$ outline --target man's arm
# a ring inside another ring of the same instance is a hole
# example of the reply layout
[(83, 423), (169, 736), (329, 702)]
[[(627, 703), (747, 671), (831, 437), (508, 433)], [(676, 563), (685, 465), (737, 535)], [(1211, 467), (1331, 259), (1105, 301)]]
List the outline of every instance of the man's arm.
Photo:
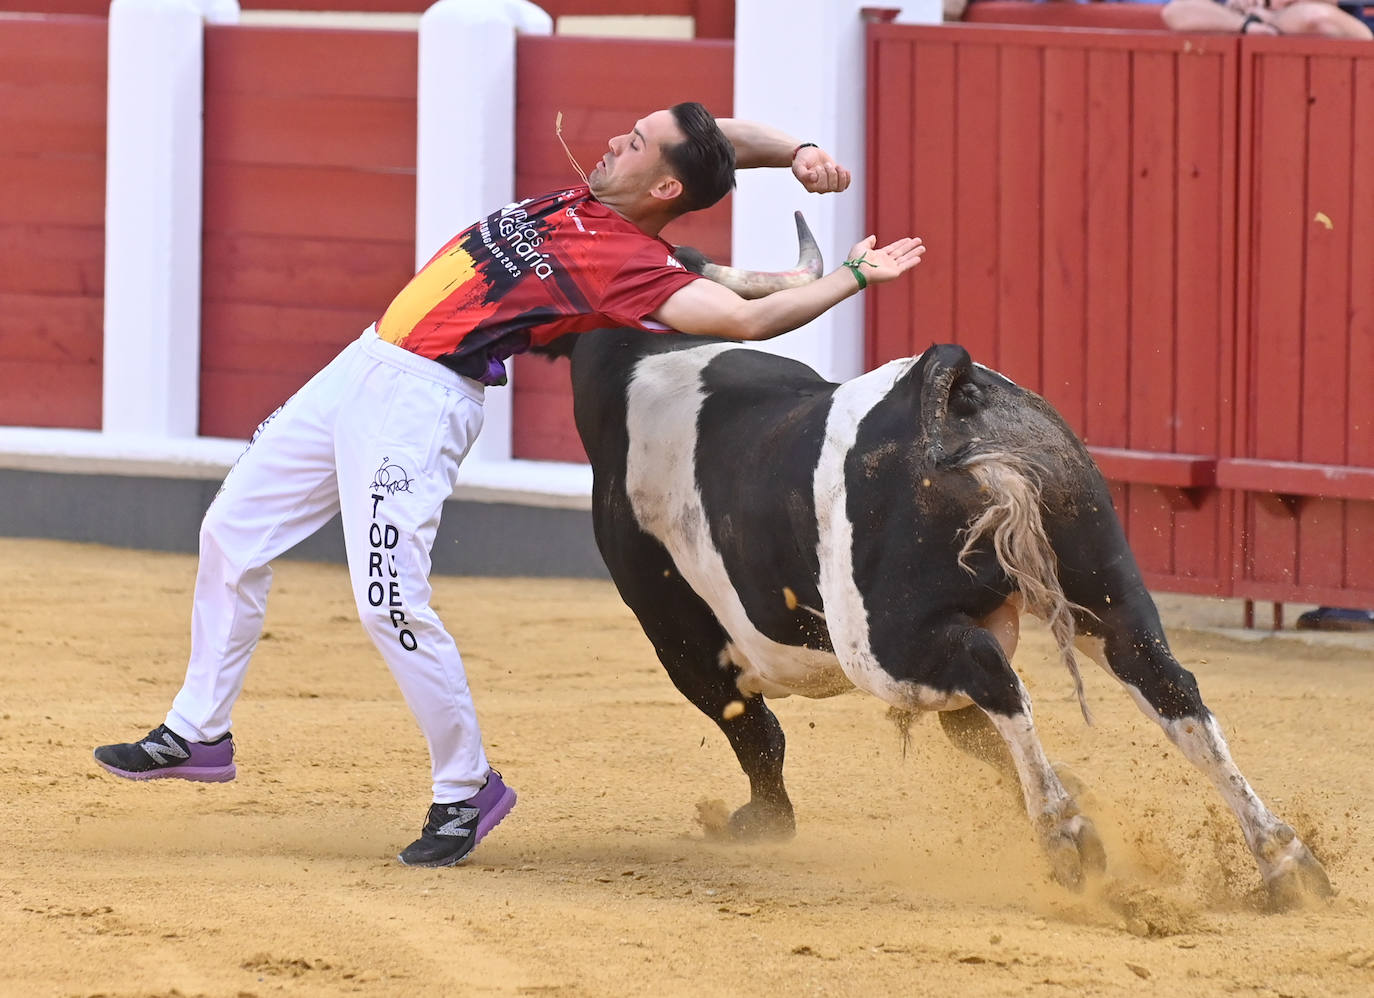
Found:
[(789, 168), (808, 191), (819, 193), (841, 192), (849, 187), (851, 180), (850, 171), (836, 163), (829, 154), (817, 146), (809, 144), (799, 149), (803, 142), (781, 130), (752, 121), (721, 118), (716, 123), (735, 149), (737, 167), (743, 169), (766, 167)]
[[(847, 264), (807, 285), (779, 291), (760, 299), (746, 300), (729, 289), (704, 278), (695, 281), (672, 294), (650, 317), (681, 332), (745, 341), (768, 339), (802, 326), (861, 289), (860, 282)], [(892, 280), (919, 264), (924, 247), (920, 239), (904, 237), (880, 249), (874, 248), (875, 238), (871, 236), (851, 249), (850, 261), (862, 260), (857, 266), (866, 283), (875, 284)]]

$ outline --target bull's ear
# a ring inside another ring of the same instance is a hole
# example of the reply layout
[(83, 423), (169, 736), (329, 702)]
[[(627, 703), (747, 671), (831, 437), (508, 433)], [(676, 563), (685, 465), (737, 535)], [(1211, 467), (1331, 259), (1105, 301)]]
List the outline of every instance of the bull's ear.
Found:
[(909, 389), (918, 393), (921, 440), (927, 459), (934, 464), (940, 464), (945, 456), (945, 431), (950, 412), (951, 398), (956, 386), (972, 372), (972, 359), (963, 347), (955, 344), (934, 344), (922, 354), (904, 380), (908, 381)]

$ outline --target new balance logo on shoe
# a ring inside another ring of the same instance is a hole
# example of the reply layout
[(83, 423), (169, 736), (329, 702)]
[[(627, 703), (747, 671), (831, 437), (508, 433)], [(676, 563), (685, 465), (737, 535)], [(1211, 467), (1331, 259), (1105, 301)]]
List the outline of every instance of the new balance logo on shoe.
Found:
[(152, 758), (155, 764), (159, 766), (168, 765), (168, 757), (183, 761), (189, 759), (189, 753), (177, 744), (172, 734), (165, 730), (162, 735), (162, 743), (155, 742), (150, 740), (142, 743), (142, 747)]
[(466, 837), (471, 835), (475, 828), (475, 823), (481, 813), (475, 808), (469, 807), (451, 806), (447, 808), (447, 813), (456, 817), (435, 829), (434, 834), (440, 836), (455, 836)]

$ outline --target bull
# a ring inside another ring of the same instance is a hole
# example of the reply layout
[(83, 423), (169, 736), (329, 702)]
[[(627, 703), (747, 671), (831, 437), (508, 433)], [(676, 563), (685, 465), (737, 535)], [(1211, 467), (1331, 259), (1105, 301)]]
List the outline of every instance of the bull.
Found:
[[(1011, 665), (1022, 611), (1046, 620), (1087, 715), (1074, 648), (1100, 663), (1216, 788), (1235, 815), (1271, 896), (1280, 906), (1332, 892), (1326, 873), (1300, 837), (1262, 802), (1236, 764), (1194, 677), (1174, 657), (1101, 475), (1086, 449), (1047, 401), (973, 361), (960, 346), (940, 345), (836, 385), (800, 363), (721, 340), (607, 329), (570, 338), (575, 422), (592, 467), (594, 536), (609, 573), (678, 690), (722, 729), (750, 783), (750, 799), (729, 816), (727, 833), (742, 840), (787, 838), (796, 826), (783, 775), (785, 735), (765, 699), (792, 694), (821, 699), (858, 687), (885, 702), (902, 718), (933, 710), (956, 746), (1014, 775), (1055, 879), (1072, 888), (1105, 869), (1105, 851), (1092, 822), (1050, 763), (1036, 734), (1028, 692)], [(773, 278), (718, 268), (689, 249), (678, 252), (685, 265), (753, 296), (820, 271), (819, 255), (798, 213), (802, 252), (797, 271)]]

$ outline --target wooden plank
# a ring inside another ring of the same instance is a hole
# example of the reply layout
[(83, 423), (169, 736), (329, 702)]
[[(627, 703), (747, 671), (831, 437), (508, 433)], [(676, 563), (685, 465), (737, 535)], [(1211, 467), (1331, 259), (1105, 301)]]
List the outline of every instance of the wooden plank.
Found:
[[(1354, 539), (1374, 537), (1374, 502), (1350, 502), (1347, 507), (1346, 518), (1347, 537)], [(1367, 557), (1347, 557), (1345, 561), (1345, 575), (1343, 584), (1348, 588), (1374, 592), (1374, 559)], [(1374, 601), (1366, 601), (1359, 605), (1374, 606)]]
[(202, 436), (247, 440), (259, 424), (289, 398), (308, 380), (309, 376), (275, 371), (225, 372), (201, 372), (198, 434)]
[[(907, 61), (915, 60), (910, 77), (896, 65), (883, 64), (881, 71), (896, 80), (884, 99), (896, 100), (881, 159), (869, 163), (870, 183), (883, 183), (887, 203), (868, 228), (874, 233), (920, 236), (928, 248), (916, 273), (893, 289), (898, 294), (871, 296), (872, 305), (881, 310), (891, 302), (896, 314), (886, 321), (894, 323), (885, 359), (920, 354), (931, 342), (952, 342), (960, 339), (955, 301), (954, 277), (960, 246), (959, 224), (954, 212), (958, 173), (956, 153), (957, 121), (957, 94), (950, 84), (956, 71), (960, 48), (945, 41), (904, 45)], [(891, 62), (902, 60), (902, 50), (890, 50)], [(903, 162), (911, 165), (907, 171), (892, 167)]]
[[(1350, 281), (1349, 354), (1346, 373), (1349, 432), (1347, 436), (1346, 463), (1364, 467), (1374, 467), (1374, 413), (1374, 393), (1368, 389), (1374, 382), (1374, 281), (1358, 279)], [(1352, 161), (1362, 164), (1374, 163), (1374, 60), (1355, 60), (1351, 105)], [(1349, 267), (1352, 275), (1374, 275), (1374, 225), (1352, 223), (1356, 219), (1365, 220), (1374, 219), (1374, 186), (1364, 182), (1354, 185), (1351, 194), (1351, 241)], [(1365, 532), (1364, 537), (1374, 537), (1374, 532)]]
[(316, 167), (207, 163), (204, 170), (204, 232), (351, 239), (373, 238), (385, 241), (413, 241), (415, 229), (415, 179), (412, 173), (367, 172)]
[(12, 157), (0, 155), (0, 224), (13, 223), (86, 227), (104, 225), (105, 189), (105, 166), (103, 157), (79, 158)]
[[(206, 162), (342, 167), (364, 170), (414, 170), (416, 155), (416, 103), (414, 99), (320, 96), (288, 96), (229, 93), (206, 98), (204, 144)], [(472, 149), (472, 160), (481, 160), (481, 149)]]
[[(685, 100), (699, 100), (718, 116), (726, 116), (733, 101), (733, 42), (714, 40), (659, 40), (523, 35), (517, 41), (517, 106), (560, 107), (565, 111), (564, 136), (571, 146), (576, 141), (599, 141), (628, 130), (638, 115)], [(603, 124), (571, 119), (567, 112), (572, 107), (630, 113), (619, 120), (618, 131), (605, 132)]]
[(1028, 4), (1021, 0), (981, 0), (966, 7), (962, 22), (976, 24), (1017, 24), (1038, 27), (1074, 27), (1137, 31), (1144, 30), (1165, 30), (1158, 5), (1149, 3)]
[(9, 362), (71, 366), (86, 365), (100, 369), (103, 361), (103, 301), (99, 298), (18, 293), (0, 293), (0, 357)]
[[(287, 374), (299, 378), (302, 383), (324, 366), (347, 344), (358, 337), (377, 316), (372, 310), (336, 308), (298, 308), (236, 303), (208, 303), (203, 307), (201, 361), (201, 373), (258, 373)], [(285, 400), (283, 396), (275, 399), (277, 404)]]
[(337, 308), (372, 310), (377, 317), (414, 274), (413, 245), (409, 241), (335, 240), (211, 233), (203, 241), (203, 299), (208, 302), (232, 302), (299, 307)]
[(38, 78), (26, 83), (0, 82), (0, 155), (49, 157), (80, 155), (105, 157), (107, 94), (104, 80), (69, 83)]
[(999, 369), (1030, 390), (1039, 392), (1044, 382), (1041, 366), (1043, 295), (1041, 285), (1042, 257), (1042, 230), (1043, 116), (1044, 110), (1043, 47), (1004, 47), (999, 68), (998, 148), (997, 291), (997, 353)]
[(1306, 211), (1301, 234), (1304, 242), (1303, 311), (1300, 329), (1302, 362), (1300, 380), (1289, 379), (1289, 393), (1299, 390), (1298, 409), (1301, 415), (1300, 461), (1338, 465), (1346, 459), (1347, 411), (1346, 379), (1331, 376), (1348, 366), (1350, 259), (1352, 229), (1374, 223), (1374, 216), (1360, 218), (1351, 214), (1352, 178), (1366, 166), (1352, 160), (1351, 107), (1352, 60), (1333, 56), (1308, 60), (1306, 179)]
[(1215, 486), (1217, 458), (1212, 455), (1184, 454), (1097, 447), (1090, 447), (1089, 451), (1104, 477), (1115, 481), (1172, 487), (1182, 489), (1210, 488)]
[[(917, 191), (926, 182), (919, 163), (910, 159), (919, 129), (913, 120), (916, 85), (913, 78), (920, 74), (926, 55), (907, 43), (888, 43), (872, 47), (869, 56), (868, 122), (867, 202), (865, 232), (915, 231), (914, 207)], [(866, 329), (865, 360), (866, 368), (910, 353), (910, 334), (914, 321), (916, 297), (908, 287), (891, 296), (867, 296), (864, 304), (871, 317)], [(884, 171), (880, 164), (886, 162), (911, 162), (909, 171)], [(870, 82), (879, 77), (887, 78), (881, 90)]]
[(1222, 238), (1235, 218), (1229, 205), (1235, 196), (1224, 175), (1224, 162), (1234, 154), (1234, 136), (1226, 131), (1223, 103), (1235, 99), (1234, 84), (1228, 89), (1222, 59), (1196, 56), (1178, 59), (1178, 134), (1176, 174), (1178, 233), (1174, 282), (1178, 302), (1174, 315), (1177, 349), (1173, 368), (1175, 426), (1174, 445), (1183, 452), (1217, 453), (1224, 439), (1220, 417), (1228, 374), (1221, 343), (1227, 334), (1235, 273)]
[(0, 359), (0, 425), (56, 428), (99, 429), (101, 424), (102, 372), (101, 367), (83, 363), (49, 363)]
[(1256, 109), (1252, 261), (1251, 359), (1253, 371), (1251, 417), (1254, 431), (1248, 456), (1291, 461), (1299, 456), (1301, 418), (1298, 393), (1293, 390), (1302, 370), (1300, 330), (1303, 312), (1303, 253), (1308, 216), (1304, 201), (1306, 185), (1307, 109), (1306, 59), (1268, 51), (1256, 59), (1258, 101)]
[(1132, 173), (1130, 244), (1130, 323), (1129, 328), (1130, 400), (1128, 412), (1129, 442), (1133, 448), (1161, 451), (1173, 450), (1175, 407), (1173, 384), (1175, 365), (1175, 266), (1177, 239), (1175, 208), (1177, 202), (1176, 147), (1177, 82), (1175, 76), (1176, 56), (1159, 53), (1137, 53), (1132, 61), (1131, 120)]
[(205, 32), (204, 67), (206, 93), (281, 94), (300, 96), (344, 96), (414, 100), (417, 91), (418, 43), (416, 31), (363, 30), (338, 28), (225, 25), (207, 24)]
[(1086, 379), (1087, 347), (1085, 274), (1087, 246), (1086, 190), (1087, 108), (1087, 52), (1055, 46), (1045, 49), (1045, 111), (1043, 193), (1042, 324), (1044, 341), (1042, 393), (1080, 434), (1086, 425)]
[[(1346, 379), (1331, 375), (1347, 367), (1349, 356), (1349, 306), (1351, 231), (1374, 219), (1355, 219), (1350, 210), (1353, 178), (1364, 166), (1352, 161), (1351, 106), (1353, 63), (1348, 57), (1311, 57), (1308, 63), (1308, 127), (1304, 296), (1304, 311), (1301, 331), (1303, 365), (1299, 385), (1301, 418), (1300, 459), (1309, 462), (1338, 465), (1345, 461), (1349, 433)], [(1341, 585), (1349, 548), (1345, 534), (1345, 502), (1336, 501), (1304, 502), (1299, 514), (1299, 581), (1306, 585)]]
[(1130, 484), (1127, 489), (1129, 508), (1127, 535), (1131, 548), (1142, 570), (1163, 574), (1174, 574), (1172, 526), (1173, 497), (1170, 490), (1144, 484)]
[(71, 295), (98, 298), (103, 297), (104, 275), (104, 226), (77, 227), (39, 224), (0, 224), (0, 292)]
[[(1223, 426), (1224, 410), (1229, 407), (1230, 355), (1222, 346), (1233, 330), (1231, 301), (1234, 295), (1233, 237), (1227, 235), (1234, 227), (1234, 183), (1224, 164), (1235, 156), (1235, 132), (1228, 128), (1227, 109), (1236, 99), (1233, 64), (1228, 68), (1220, 53), (1182, 53), (1176, 61), (1177, 93), (1175, 188), (1178, 235), (1173, 278), (1175, 291), (1173, 389), (1173, 450), (1216, 455), (1230, 445), (1229, 426)], [(1222, 519), (1232, 497), (1192, 494), (1197, 504), (1176, 504), (1173, 513), (1173, 559), (1176, 573), (1192, 578), (1213, 580), (1219, 588), (1229, 584), (1230, 524)]]
[(1218, 460), (1216, 478), (1219, 487), (1256, 492), (1304, 497), (1321, 497), (1366, 500), (1374, 500), (1374, 468), (1343, 465), (1333, 465), (1240, 458)]
[[(0, 23), (0, 84), (31, 85), (36, 81), (97, 86), (103, 90), (107, 73), (107, 22), (104, 15), (106, 5), (102, 5), (99, 17), (7, 19)], [(26, 7), (35, 0), (25, 0)]]
[(1093, 51), (1088, 54), (1086, 198), (1087, 223), (1085, 269), (1087, 348), (1085, 407), (1085, 423), (1079, 428), (1086, 441), (1098, 446), (1127, 447), (1128, 368), (1125, 338), (1129, 319), (1129, 261), (1126, 236), (1130, 230), (1130, 202), (1129, 117), (1123, 110), (1121, 96), (1130, 92), (1130, 56), (1114, 51)]
[(1299, 541), (1297, 556), (1296, 583), (1305, 586), (1339, 587), (1344, 583), (1346, 562), (1348, 554), (1345, 537), (1345, 502), (1339, 499), (1317, 498), (1304, 501), (1297, 511), (1296, 519)]
[(566, 358), (553, 361), (537, 356), (522, 356), (516, 361), (517, 369), (513, 381), (516, 393), (515, 406), (520, 416), (514, 426), (512, 448), (515, 457), (524, 459), (586, 462), (585, 451), (576, 432), (570, 392), (568, 388), (570, 375)]
[(1187, 504), (1174, 504), (1173, 557), (1174, 577), (1207, 584), (1205, 591), (1224, 595), (1231, 587), (1229, 522), (1224, 515), (1231, 501), (1231, 495), (1214, 492), (1190, 493)]
[(958, 255), (953, 279), (955, 291), (955, 332), (958, 342), (966, 347), (976, 360), (997, 368), (1001, 362), (997, 350), (998, 239), (998, 154), (999, 50), (993, 45), (969, 44), (958, 47), (954, 82), (956, 97), (956, 175), (954, 213), (959, 225)]

